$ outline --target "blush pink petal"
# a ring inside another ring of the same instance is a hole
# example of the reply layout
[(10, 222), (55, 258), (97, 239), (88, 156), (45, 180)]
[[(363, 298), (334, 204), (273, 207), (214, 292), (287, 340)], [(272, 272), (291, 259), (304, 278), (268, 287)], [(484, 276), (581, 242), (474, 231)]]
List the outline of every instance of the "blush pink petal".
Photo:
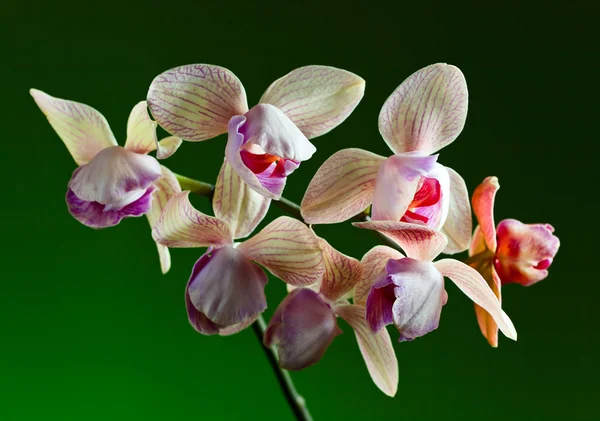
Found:
[(318, 238), (319, 245), (322, 249), (325, 272), (322, 278), (320, 290), (321, 295), (333, 303), (352, 290), (357, 282), (362, 278), (362, 268), (360, 262), (356, 259), (341, 253), (335, 249), (323, 238)]
[[(490, 345), (494, 348), (498, 346), (498, 327), (493, 317), (481, 307), (475, 304), (475, 311), (479, 327), (483, 335), (487, 340)], [(490, 288), (498, 300), (500, 304), (502, 303), (501, 296), (501, 282), (491, 261), (488, 261), (485, 267), (477, 269), (488, 284)]]
[[(430, 183), (432, 179), (437, 184), (439, 195), (436, 202), (430, 205), (421, 204), (412, 209), (408, 208), (412, 213), (412, 217), (419, 217), (415, 221), (411, 221), (409, 215), (405, 214), (402, 219), (403, 221), (419, 223), (426, 220), (426, 225), (433, 229), (438, 230), (442, 228), (447, 218), (451, 198), (450, 195), (450, 185), (449, 174), (446, 168), (438, 163), (435, 163), (433, 169), (429, 172), (424, 180)], [(421, 188), (413, 200), (413, 204), (421, 190), (425, 184), (423, 184)], [(433, 195), (434, 201), (436, 196)]]
[(366, 304), (366, 300), (372, 285), (381, 277), (385, 270), (385, 266), (388, 260), (393, 259), (400, 259), (404, 257), (400, 252), (387, 246), (376, 246), (365, 254), (361, 260), (362, 272), (362, 277), (356, 285), (354, 295), (354, 303), (363, 306)]
[(450, 184), (449, 189), (449, 207), (447, 217), (441, 229), (448, 239), (448, 244), (443, 252), (446, 254), (453, 254), (468, 250), (471, 240), (472, 226), (471, 209), (468, 191), (464, 180), (457, 172), (450, 168), (446, 167), (449, 177)]
[(495, 196), (500, 187), (498, 181), (497, 177), (488, 177), (473, 191), (472, 201), (473, 211), (475, 214), (488, 249), (495, 253), (497, 247), (496, 232), (493, 213)]

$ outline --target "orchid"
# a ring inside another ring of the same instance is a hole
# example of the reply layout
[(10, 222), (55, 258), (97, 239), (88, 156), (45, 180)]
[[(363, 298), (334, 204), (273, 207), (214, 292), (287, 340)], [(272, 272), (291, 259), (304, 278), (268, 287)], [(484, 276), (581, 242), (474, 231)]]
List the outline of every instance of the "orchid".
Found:
[[(516, 283), (526, 286), (532, 285), (548, 277), (548, 270), (560, 245), (559, 238), (553, 235), (554, 229), (550, 224), (525, 224), (513, 219), (505, 219), (495, 226), (493, 212), (495, 196), (500, 186), (496, 177), (487, 177), (474, 191), (472, 201), (473, 209), (479, 224), (475, 230), (469, 252), (471, 266), (480, 272), (497, 298), (501, 301), (501, 286), (508, 283)], [(498, 328), (495, 321), (486, 310), (476, 305), (477, 319), (481, 330), (491, 346), (498, 347)]]
[[(156, 134), (156, 123), (149, 118), (145, 101), (139, 102), (133, 109), (129, 117), (127, 127), (127, 139), (123, 148), (119, 146), (104, 116), (92, 107), (81, 103), (55, 98), (39, 90), (31, 89), (31, 95), (67, 148), (78, 166), (68, 184), (66, 199), (68, 210), (75, 219), (87, 226), (94, 228), (103, 228), (117, 225), (123, 218), (147, 215), (151, 226), (160, 214), (167, 199), (174, 193), (181, 190), (175, 176), (148, 153), (157, 149), (158, 159), (167, 158), (175, 152), (181, 143), (180, 138), (170, 137), (158, 141)], [(170, 258), (167, 248), (157, 244), (163, 273), (170, 269)]]
[(447, 294), (444, 288), (444, 277), (449, 278), (466, 295), (478, 305), (488, 312), (505, 335), (516, 341), (517, 334), (511, 320), (501, 308), (500, 303), (480, 274), (469, 266), (455, 259), (443, 259), (432, 262), (447, 245), (447, 239), (443, 234), (424, 225), (389, 221), (373, 221), (353, 224), (362, 228), (379, 231), (397, 243), (406, 252), (406, 257), (399, 252), (386, 246), (376, 247), (364, 256), (362, 262), (366, 272), (371, 275), (357, 286), (355, 300), (360, 303), (366, 301), (366, 317), (372, 330), (376, 332), (385, 326), (393, 323), (400, 333), (399, 341), (412, 340), (438, 328), (442, 307), (446, 304)]
[(264, 336), (265, 346), (277, 345), (280, 367), (291, 370), (300, 370), (316, 363), (320, 360), (335, 337), (342, 332), (337, 325), (336, 316), (342, 317), (353, 329), (362, 355), (374, 383), (388, 396), (394, 396), (397, 390), (398, 376), (398, 366), (389, 335), (385, 329), (375, 333), (371, 332), (365, 318), (364, 306), (350, 304), (345, 297), (351, 292), (362, 277), (362, 267), (359, 261), (336, 250), (324, 238), (319, 238), (319, 244), (322, 248), (325, 265), (325, 271), (321, 280), (316, 284), (306, 287), (293, 289), (285, 299), (281, 302), (270, 321)]
[(319, 169), (309, 184), (301, 205), (303, 219), (310, 224), (336, 223), (344, 221), (360, 213), (372, 204), (371, 219), (420, 223), (435, 229), (440, 229), (450, 238), (445, 253), (456, 253), (468, 249), (471, 232), (471, 217), (468, 194), (465, 182), (459, 174), (437, 162), (438, 155), (431, 155), (453, 142), (463, 129), (466, 120), (468, 93), (464, 77), (460, 70), (454, 66), (438, 63), (424, 68), (414, 73), (397, 88), (384, 103), (379, 116), (379, 130), (383, 138), (394, 154), (388, 158), (360, 149), (344, 149), (331, 156)]
[(296, 69), (272, 83), (255, 106), (248, 110), (245, 90), (239, 79), (226, 68), (204, 64), (193, 64), (174, 68), (159, 75), (152, 81), (148, 94), (149, 107), (155, 119), (165, 130), (188, 141), (203, 141), (228, 132), (225, 156), (230, 165), (252, 189), (271, 199), (279, 199), (286, 183), (287, 177), (304, 161), (310, 158), (316, 150), (309, 140), (327, 133), (344, 121), (358, 104), (363, 95), (365, 83), (363, 79), (348, 71), (326, 66), (307, 66)]

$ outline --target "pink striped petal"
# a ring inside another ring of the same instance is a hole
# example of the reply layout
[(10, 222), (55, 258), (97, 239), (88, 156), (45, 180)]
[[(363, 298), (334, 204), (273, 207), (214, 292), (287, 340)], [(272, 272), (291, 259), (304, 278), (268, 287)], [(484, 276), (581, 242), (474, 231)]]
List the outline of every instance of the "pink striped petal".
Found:
[(344, 221), (365, 210), (372, 202), (375, 181), (379, 167), (384, 162), (385, 158), (367, 151), (352, 148), (339, 151), (326, 160), (314, 176), (308, 187), (301, 204), (301, 213), (306, 222), (312, 224), (335, 223)]
[(218, 218), (206, 215), (196, 210), (189, 201), (189, 190), (173, 195), (164, 208), (162, 214), (154, 226), (152, 234), (155, 241), (168, 247), (184, 248), (213, 246), (218, 247), (231, 244), (233, 240), (231, 229), (228, 223)]
[(367, 222), (353, 223), (353, 225), (360, 228), (378, 231), (386, 236), (395, 242), (403, 249), (407, 256), (419, 260), (433, 260), (446, 247), (447, 241), (446, 237), (441, 233), (426, 226), (422, 225), (401, 222), (387, 221), (369, 221)]
[(243, 243), (237, 248), (249, 258), (267, 268), (271, 273), (285, 282), (296, 286), (309, 285), (320, 280), (325, 270), (323, 261), (322, 252), (316, 236), (306, 225), (299, 221), (288, 217), (282, 216), (273, 221), (252, 238)]
[[(498, 346), (498, 326), (491, 315), (481, 307), (475, 304), (475, 310), (478, 324), (483, 335), (487, 340), (490, 345), (494, 348)], [(478, 270), (481, 274), (500, 303), (501, 305), (501, 282), (493, 266), (489, 260), (486, 265)]]
[(55, 98), (39, 90), (31, 89), (30, 93), (39, 107), (46, 116), (51, 125), (62, 140), (77, 164), (82, 165), (87, 164), (102, 149), (118, 145), (107, 122), (103, 115), (93, 108), (81, 103)]
[(442, 259), (434, 264), (440, 272), (454, 282), (473, 302), (481, 307), (491, 315), (504, 335), (513, 340), (517, 340), (517, 334), (514, 326), (511, 320), (501, 308), (500, 302), (479, 272), (465, 264), (459, 261), (452, 259)]
[(178, 137), (174, 136), (171, 136), (164, 138), (158, 142), (157, 147), (157, 159), (165, 159), (169, 157), (175, 153), (182, 143), (182, 139)]
[(468, 191), (465, 181), (457, 172), (450, 168), (446, 167), (450, 177), (449, 208), (446, 220), (441, 230), (444, 235), (448, 238), (448, 244), (443, 252), (446, 254), (453, 254), (468, 250), (471, 241), (472, 225), (471, 210)]
[[(173, 195), (182, 192), (178, 181), (173, 173), (169, 169), (161, 165), (162, 177), (153, 184), (156, 188), (153, 194), (152, 202), (150, 210), (146, 215), (151, 228), (153, 228), (160, 217), (162, 212), (169, 200)], [(166, 274), (169, 270), (171, 265), (170, 253), (167, 247), (157, 242), (156, 245), (158, 250), (162, 274)]]
[(236, 115), (241, 115), (248, 111), (246, 96), (243, 86), (237, 77), (230, 71), (222, 67), (205, 64), (194, 64), (177, 67), (164, 72), (155, 78), (150, 86), (147, 98), (148, 104), (153, 116), (160, 126), (172, 134), (188, 141), (203, 141), (227, 132), (227, 126), (230, 119)]
[(356, 259), (345, 255), (334, 249), (324, 238), (318, 238), (319, 244), (323, 251), (323, 255), (325, 270), (321, 284), (320, 293), (326, 298), (333, 302), (335, 302), (349, 292), (362, 277), (362, 268), (360, 262)]
[(432, 154), (452, 142), (460, 133), (465, 125), (468, 101), (468, 93), (465, 78), (459, 69), (451, 65), (437, 63), (426, 67), (414, 73), (399, 86), (385, 102), (379, 116), (379, 130), (389, 147), (396, 153), (415, 151), (420, 151), (426, 154)]
[(346, 321), (353, 329), (362, 355), (370, 375), (374, 383), (382, 392), (391, 397), (395, 396), (397, 389), (399, 376), (397, 359), (395, 355), (390, 337), (386, 329), (381, 329), (377, 333), (373, 333), (366, 322), (364, 308), (356, 305), (345, 305), (335, 307), (336, 313)]
[(133, 109), (130, 114), (127, 125), (127, 139), (125, 145), (124, 144), (125, 149), (141, 154), (146, 154), (156, 149), (158, 141), (156, 133), (156, 122), (152, 121), (148, 114), (146, 101), (140, 101)]
[(400, 252), (387, 246), (376, 246), (367, 252), (362, 258), (361, 263), (363, 269), (361, 278), (355, 287), (354, 299), (354, 303), (363, 306), (366, 304), (366, 300), (372, 285), (379, 279), (384, 272), (387, 261), (391, 259), (400, 259), (404, 257)]
[(325, 134), (343, 122), (359, 103), (364, 94), (365, 82), (362, 78), (350, 72), (332, 67), (312, 65), (296, 69), (274, 82), (266, 91), (259, 102), (274, 105), (287, 115), (309, 139)]
[(249, 236), (257, 226), (265, 217), (272, 200), (258, 193), (249, 187), (233, 169), (229, 163), (225, 161), (222, 166), (218, 177), (213, 198), (213, 210), (216, 217), (228, 222), (233, 232), (233, 238), (243, 238)]
[(500, 188), (497, 177), (491, 176), (493, 177), (488, 177), (477, 187), (473, 193), (472, 200), (473, 211), (477, 219), (486, 244), (489, 250), (495, 252), (497, 247), (496, 232), (493, 213), (495, 196), (499, 188)]

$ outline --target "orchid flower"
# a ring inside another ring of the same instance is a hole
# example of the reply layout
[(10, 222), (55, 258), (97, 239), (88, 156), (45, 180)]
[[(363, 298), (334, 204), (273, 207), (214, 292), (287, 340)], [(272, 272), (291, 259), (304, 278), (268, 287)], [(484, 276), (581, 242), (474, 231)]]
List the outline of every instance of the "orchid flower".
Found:
[(379, 131), (394, 155), (386, 158), (361, 149), (344, 149), (331, 156), (319, 169), (310, 183), (301, 204), (303, 218), (309, 224), (335, 223), (344, 221), (363, 211), (372, 204), (371, 219), (420, 223), (434, 229), (441, 229), (449, 238), (445, 253), (451, 254), (466, 250), (469, 244), (471, 232), (471, 215), (468, 192), (463, 178), (453, 170), (438, 163), (434, 153), (454, 141), (464, 127), (467, 111), (468, 93), (464, 76), (458, 68), (445, 64), (433, 64), (416, 72), (403, 82), (384, 103), (379, 116)]
[(279, 362), (281, 367), (290, 370), (300, 370), (318, 362), (322, 357), (334, 338), (342, 332), (337, 325), (337, 316), (343, 318), (353, 329), (368, 370), (375, 384), (388, 396), (394, 396), (397, 390), (398, 378), (398, 365), (389, 335), (385, 329), (375, 333), (371, 332), (365, 320), (364, 306), (351, 305), (344, 297), (353, 290), (354, 286), (362, 277), (362, 269), (359, 261), (343, 254), (333, 248), (325, 239), (317, 239), (323, 251), (325, 271), (320, 281), (312, 286), (293, 289), (285, 299), (281, 302), (270, 321), (264, 336), (264, 342), (266, 346), (278, 345)]
[[(185, 290), (185, 301), (189, 322), (199, 332), (206, 335), (218, 334), (227, 335), (235, 333), (250, 325), (266, 308), (264, 289), (268, 277), (258, 263), (288, 284), (297, 286), (310, 285), (320, 279), (324, 270), (321, 249), (315, 236), (309, 228), (300, 221), (287, 217), (279, 217), (250, 239), (236, 245), (233, 240), (242, 233), (246, 234), (256, 226), (261, 210), (257, 207), (254, 215), (248, 215), (237, 199), (231, 202), (225, 197), (235, 197), (227, 193), (219, 193), (220, 199), (216, 200), (217, 213), (228, 215), (241, 223), (234, 224), (225, 219), (206, 215), (193, 208), (188, 198), (189, 192), (185, 191), (172, 196), (153, 230), (153, 238), (162, 245), (170, 247), (209, 247), (195, 264)], [(225, 166), (222, 170), (222, 178), (227, 178), (232, 173)], [(221, 182), (223, 187), (230, 182)]]
[(378, 246), (369, 251), (362, 259), (363, 269), (366, 275), (361, 283), (356, 286), (355, 303), (366, 303), (366, 317), (372, 330), (376, 333), (385, 326), (394, 323), (400, 334), (399, 341), (410, 340), (422, 336), (438, 327), (441, 311), (447, 300), (447, 294), (444, 288), (444, 277), (449, 278), (472, 300), (487, 311), (507, 337), (516, 340), (517, 334), (512, 322), (501, 308), (500, 303), (482, 276), (476, 270), (455, 259), (444, 259), (432, 262), (447, 245), (447, 239), (443, 234), (424, 225), (389, 221), (373, 221), (353, 224), (362, 228), (379, 231), (398, 244), (406, 252), (406, 257), (399, 252), (386, 246)]
[(228, 138), (225, 156), (230, 165), (252, 189), (271, 199), (279, 199), (284, 188), (287, 177), (304, 161), (310, 158), (316, 150), (309, 139), (325, 134), (344, 121), (358, 104), (364, 93), (365, 83), (363, 79), (347, 71), (325, 66), (307, 66), (296, 69), (272, 83), (255, 106), (248, 110), (245, 90), (239, 79), (226, 68), (204, 64), (195, 64), (174, 68), (157, 76), (151, 84), (148, 94), (149, 107), (155, 119), (165, 130), (188, 141), (203, 141), (228, 132)]
[[(525, 224), (513, 219), (506, 219), (502, 221), (495, 228), (493, 212), (495, 196), (500, 186), (496, 177), (487, 177), (474, 191), (472, 199), (473, 210), (479, 223), (475, 230), (469, 252), (472, 261), (470, 265), (480, 272), (500, 302), (501, 300), (501, 286), (508, 283), (516, 283), (526, 286), (539, 282), (547, 277), (549, 268), (560, 245), (559, 238), (553, 235), (554, 229), (550, 224)], [(481, 331), (491, 346), (498, 347), (498, 328), (494, 320), (487, 311), (476, 305), (476, 314)]]
[[(104, 116), (92, 107), (76, 102), (55, 98), (36, 89), (30, 89), (31, 95), (67, 148), (78, 166), (70, 179), (66, 196), (68, 210), (75, 219), (87, 226), (98, 229), (117, 225), (123, 218), (140, 216), (146, 214), (152, 226), (169, 197), (180, 190), (178, 182), (173, 174), (147, 153), (157, 149), (157, 157), (162, 160), (173, 154), (181, 143), (181, 139), (174, 137), (165, 138), (159, 142), (156, 135), (156, 123), (149, 118), (145, 101), (138, 103), (131, 112), (127, 126), (127, 139), (124, 147), (118, 146), (114, 136)], [(170, 259), (167, 248), (157, 244), (163, 273), (169, 271)]]

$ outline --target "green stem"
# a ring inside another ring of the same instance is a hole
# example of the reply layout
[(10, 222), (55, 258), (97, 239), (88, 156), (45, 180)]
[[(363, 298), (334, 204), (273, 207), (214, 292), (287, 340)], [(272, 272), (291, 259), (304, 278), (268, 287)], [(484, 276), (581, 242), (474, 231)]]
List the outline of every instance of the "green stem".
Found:
[(214, 193), (214, 186), (210, 184), (183, 176), (178, 174), (174, 174), (176, 177), (180, 185), (182, 190), (188, 190), (193, 193), (203, 196), (207, 196), (211, 200)]

